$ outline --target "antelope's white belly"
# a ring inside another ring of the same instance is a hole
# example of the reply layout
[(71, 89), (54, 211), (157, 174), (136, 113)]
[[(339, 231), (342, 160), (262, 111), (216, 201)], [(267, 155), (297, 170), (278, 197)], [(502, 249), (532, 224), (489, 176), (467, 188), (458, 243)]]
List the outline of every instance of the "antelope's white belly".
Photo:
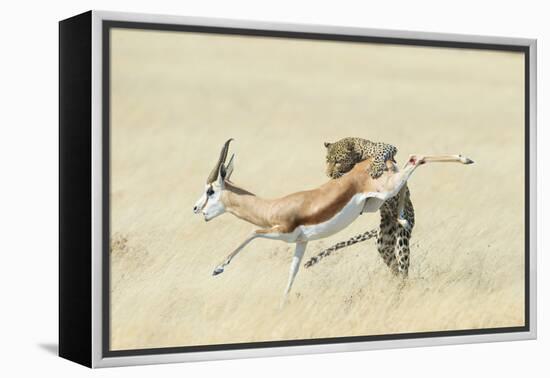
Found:
[(371, 193), (360, 193), (353, 196), (350, 200), (341, 210), (328, 220), (319, 224), (313, 225), (299, 226), (293, 233), (296, 237), (296, 241), (307, 241), (321, 239), (332, 235), (342, 230), (351, 224), (364, 210), (370, 211), (377, 211), (383, 202), (383, 201), (376, 198), (372, 198), (372, 201), (380, 202), (380, 204), (371, 209), (371, 205), (365, 210), (365, 200), (371, 196)]

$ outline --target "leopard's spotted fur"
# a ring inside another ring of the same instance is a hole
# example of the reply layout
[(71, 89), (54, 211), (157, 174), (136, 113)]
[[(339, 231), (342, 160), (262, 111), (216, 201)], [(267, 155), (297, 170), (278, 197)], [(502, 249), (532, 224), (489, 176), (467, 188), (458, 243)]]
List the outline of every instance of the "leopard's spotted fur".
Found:
[(304, 266), (307, 268), (317, 263), (322, 259), (329, 256), (333, 252), (360, 242), (368, 240), (378, 235), (378, 230), (371, 230), (355, 236), (345, 241), (337, 243), (329, 248), (326, 249), (306, 262)]
[[(406, 185), (404, 189), (404, 205), (402, 214), (398, 214), (399, 202), (398, 196), (392, 198), (385, 202), (380, 209), (381, 221), (379, 230), (371, 230), (353, 237), (346, 241), (340, 242), (323, 251), (305, 263), (306, 268), (316, 264), (320, 260), (335, 251), (377, 236), (377, 249), (385, 264), (391, 269), (392, 273), (407, 276), (410, 260), (410, 251), (409, 247), (411, 235), (415, 220), (414, 208), (410, 199), (410, 191)], [(355, 164), (369, 158), (374, 158), (370, 170), (371, 177), (378, 178), (386, 169), (386, 162), (390, 160), (395, 161), (394, 157), (397, 152), (397, 148), (389, 144), (373, 142), (360, 138), (345, 138), (333, 143), (324, 143), (327, 150), (326, 160), (327, 164), (327, 175), (332, 178), (337, 178), (351, 170)], [(402, 217), (408, 224), (404, 226), (397, 219)]]
[(386, 162), (390, 160), (394, 161), (394, 157), (397, 152), (397, 148), (389, 144), (378, 142), (373, 142), (360, 138), (348, 137), (340, 140), (334, 143), (324, 143), (327, 150), (326, 160), (327, 164), (327, 175), (332, 178), (337, 178), (350, 171), (356, 163), (365, 160), (369, 158), (373, 158), (370, 168), (371, 177), (375, 179), (381, 176), (386, 169), (387, 171)]

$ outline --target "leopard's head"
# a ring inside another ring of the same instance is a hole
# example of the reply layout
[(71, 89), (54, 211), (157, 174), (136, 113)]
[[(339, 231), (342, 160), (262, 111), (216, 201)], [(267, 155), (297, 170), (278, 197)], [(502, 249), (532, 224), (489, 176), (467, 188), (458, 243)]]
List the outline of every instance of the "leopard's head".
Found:
[(360, 161), (360, 157), (358, 157), (353, 145), (347, 138), (343, 139), (333, 143), (325, 142), (324, 144), (327, 150), (326, 157), (326, 175), (334, 179), (340, 177), (351, 170), (358, 161)]

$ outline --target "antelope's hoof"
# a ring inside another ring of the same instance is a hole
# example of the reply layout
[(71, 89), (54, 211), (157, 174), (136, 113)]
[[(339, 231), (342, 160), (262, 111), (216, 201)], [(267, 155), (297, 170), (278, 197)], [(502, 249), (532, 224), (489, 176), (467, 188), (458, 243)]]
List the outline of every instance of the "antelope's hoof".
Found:
[(218, 267), (213, 271), (212, 275), (215, 276), (222, 273), (225, 270), (221, 267)]
[(474, 162), (473, 160), (467, 157), (460, 155), (459, 154), (459, 158), (462, 163), (467, 165), (469, 164), (473, 164)]

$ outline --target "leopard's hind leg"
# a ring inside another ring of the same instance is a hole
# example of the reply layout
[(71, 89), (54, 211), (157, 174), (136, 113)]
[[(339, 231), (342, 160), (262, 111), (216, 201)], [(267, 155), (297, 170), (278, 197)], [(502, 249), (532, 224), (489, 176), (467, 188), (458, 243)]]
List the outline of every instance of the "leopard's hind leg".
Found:
[(398, 221), (398, 226), (396, 230), (396, 243), (395, 256), (397, 263), (397, 268), (400, 275), (407, 278), (410, 262), (410, 241), (415, 221), (415, 217), (414, 208), (411, 201), (409, 188), (405, 186), (404, 201), (404, 205), (401, 214), (402, 218), (406, 221), (406, 227)]
[(395, 252), (395, 248), (397, 240), (396, 233), (398, 224), (396, 218), (396, 214), (395, 210), (397, 206), (396, 200), (395, 198), (391, 198), (383, 204), (380, 209), (381, 221), (378, 233), (377, 242), (377, 249), (384, 262), (394, 274), (398, 274), (397, 262)]

